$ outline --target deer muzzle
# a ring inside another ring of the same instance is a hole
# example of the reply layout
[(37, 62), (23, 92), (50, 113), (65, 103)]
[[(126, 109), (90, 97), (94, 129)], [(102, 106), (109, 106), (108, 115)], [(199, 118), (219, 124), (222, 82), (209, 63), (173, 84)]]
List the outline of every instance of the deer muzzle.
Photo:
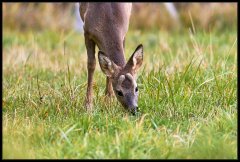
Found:
[(129, 111), (134, 115), (135, 115), (138, 109), (138, 106), (136, 96), (135, 96), (130, 93), (126, 95), (126, 104)]

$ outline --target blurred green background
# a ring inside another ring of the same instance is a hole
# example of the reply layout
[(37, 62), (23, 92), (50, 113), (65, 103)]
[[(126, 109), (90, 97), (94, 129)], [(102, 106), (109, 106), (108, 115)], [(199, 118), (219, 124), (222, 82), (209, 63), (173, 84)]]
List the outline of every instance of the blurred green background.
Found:
[[(167, 8), (165, 3), (133, 3), (132, 13), (130, 22), (130, 29), (149, 30), (157, 29), (174, 31), (180, 29), (189, 29), (194, 24), (195, 29), (204, 29), (205, 31), (209, 31), (214, 28), (214, 30), (223, 30), (235, 28), (237, 27), (237, 3), (172, 3), (177, 11), (177, 18), (173, 17)], [(46, 29), (55, 30), (72, 30), (76, 22), (76, 3), (3, 3), (3, 25), (4, 29), (17, 30), (25, 31), (26, 30), (42, 30)]]

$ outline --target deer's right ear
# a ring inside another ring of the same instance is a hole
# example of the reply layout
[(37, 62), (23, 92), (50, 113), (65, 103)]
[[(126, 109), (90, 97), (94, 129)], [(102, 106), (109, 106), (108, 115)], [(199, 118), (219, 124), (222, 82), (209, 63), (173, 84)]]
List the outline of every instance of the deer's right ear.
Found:
[(106, 56), (105, 55), (102, 51), (99, 51), (98, 54), (98, 58), (101, 69), (103, 72), (104, 73), (109, 77), (112, 77), (114, 73), (115, 73), (118, 68), (119, 67)]
[(133, 71), (133, 73), (137, 73), (136, 72), (141, 66), (143, 62), (143, 45), (142, 44), (138, 45), (138, 46), (130, 58), (126, 66), (127, 69), (129, 70), (129, 69)]

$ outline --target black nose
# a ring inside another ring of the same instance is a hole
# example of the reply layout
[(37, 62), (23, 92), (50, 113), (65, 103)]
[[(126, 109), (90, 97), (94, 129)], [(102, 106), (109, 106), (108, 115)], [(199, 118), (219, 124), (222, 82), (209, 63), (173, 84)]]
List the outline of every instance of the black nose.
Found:
[(137, 111), (138, 111), (138, 107), (134, 107), (136, 108), (133, 108), (131, 112), (133, 114), (131, 115), (136, 115)]

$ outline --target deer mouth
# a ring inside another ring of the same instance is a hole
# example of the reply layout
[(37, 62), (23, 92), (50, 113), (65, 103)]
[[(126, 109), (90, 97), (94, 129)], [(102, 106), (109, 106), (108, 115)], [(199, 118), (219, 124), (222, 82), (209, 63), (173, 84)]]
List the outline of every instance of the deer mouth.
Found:
[(138, 106), (130, 109), (131, 114), (135, 116), (137, 114), (139, 109), (138, 110)]
[(138, 106), (129, 106), (123, 103), (121, 103), (125, 110), (130, 112), (132, 115), (136, 115), (139, 109)]

